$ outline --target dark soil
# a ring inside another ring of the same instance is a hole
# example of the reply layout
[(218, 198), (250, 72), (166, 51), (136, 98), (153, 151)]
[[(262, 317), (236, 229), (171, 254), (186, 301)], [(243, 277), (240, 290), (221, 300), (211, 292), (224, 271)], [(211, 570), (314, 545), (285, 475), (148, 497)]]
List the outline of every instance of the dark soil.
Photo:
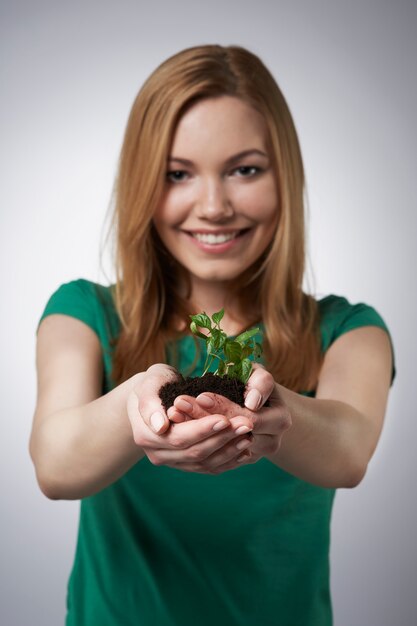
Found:
[(166, 411), (173, 405), (175, 398), (180, 395), (187, 395), (195, 397), (204, 392), (212, 392), (224, 396), (240, 406), (244, 407), (244, 394), (246, 386), (242, 381), (226, 376), (219, 376), (212, 373), (207, 373), (201, 377), (189, 377), (185, 378), (179, 373), (179, 380), (167, 383), (160, 388), (159, 392), (159, 396)]

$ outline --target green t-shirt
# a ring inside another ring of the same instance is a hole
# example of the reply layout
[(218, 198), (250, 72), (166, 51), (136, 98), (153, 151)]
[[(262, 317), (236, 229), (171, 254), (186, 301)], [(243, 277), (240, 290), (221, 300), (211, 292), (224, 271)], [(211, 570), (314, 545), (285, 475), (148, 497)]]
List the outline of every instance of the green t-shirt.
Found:
[[(163, 466), (155, 467), (145, 456), (120, 479), (97, 494), (81, 501), (79, 529), (75, 560), (69, 582), (67, 626), (269, 626), (330, 626), (332, 622), (329, 575), (330, 519), (335, 490), (314, 486), (287, 473), (265, 459), (216, 476), (186, 472)], [(56, 312), (81, 319), (97, 333), (103, 350), (104, 371), (103, 392), (110, 390), (112, 339), (117, 337), (120, 325), (113, 303), (111, 288), (80, 279), (63, 285), (50, 297), (41, 319)], [(389, 332), (382, 318), (373, 308), (361, 303), (352, 306), (344, 297), (331, 295), (320, 300), (322, 351), (326, 351), (335, 339), (351, 329), (369, 325), (378, 326)], [(193, 337), (186, 336), (178, 342), (179, 370), (189, 368), (196, 354)], [(204, 358), (202, 354), (192, 375), (201, 375)]]

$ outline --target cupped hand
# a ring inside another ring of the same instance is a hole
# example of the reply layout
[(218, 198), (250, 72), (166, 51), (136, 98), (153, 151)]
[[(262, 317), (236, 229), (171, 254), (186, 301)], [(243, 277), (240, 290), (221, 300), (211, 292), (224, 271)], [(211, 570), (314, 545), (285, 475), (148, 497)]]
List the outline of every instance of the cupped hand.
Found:
[[(258, 411), (268, 400), (270, 406), (277, 394), (276, 384), (272, 375), (265, 369), (263, 365), (257, 363), (253, 363), (251, 375), (246, 385), (244, 397), (245, 407), (251, 411)], [(191, 419), (191, 415), (186, 411), (180, 411), (177, 405), (177, 411), (168, 411), (168, 416), (171, 421), (178, 423), (186, 420)], [(236, 405), (230, 406), (233, 404), (221, 407), (226, 411), (226, 416), (231, 416), (236, 415)], [(207, 405), (207, 408), (212, 408), (211, 405)]]
[[(209, 392), (204, 392), (196, 398), (186, 395), (179, 396), (175, 399), (174, 404), (168, 411), (168, 417), (178, 423), (183, 420), (195, 419), (199, 420), (211, 414), (222, 415), (228, 419), (233, 419), (235, 415), (245, 416), (254, 423), (252, 442), (249, 449), (251, 453), (246, 462), (254, 463), (264, 456), (272, 455), (279, 450), (285, 432), (290, 428), (292, 423), (290, 412), (281, 397), (278, 384), (274, 381), (272, 376), (261, 366), (256, 365), (249, 380), (245, 396), (245, 404), (257, 408), (257, 411), (242, 407), (223, 396)], [(268, 408), (263, 406), (268, 399)]]
[(137, 375), (134, 386), (128, 397), (127, 410), (135, 443), (141, 447), (153, 465), (165, 465), (185, 471), (213, 474), (217, 474), (239, 466), (237, 459), (242, 456), (242, 450), (250, 445), (248, 435), (253, 427), (253, 421), (246, 415), (232, 415), (229, 420), (225, 415), (208, 412), (198, 420), (190, 418), (179, 423), (170, 423), (160, 401), (158, 394), (159, 388), (166, 382), (176, 379), (177, 373), (175, 369), (162, 363), (150, 367), (147, 371)]

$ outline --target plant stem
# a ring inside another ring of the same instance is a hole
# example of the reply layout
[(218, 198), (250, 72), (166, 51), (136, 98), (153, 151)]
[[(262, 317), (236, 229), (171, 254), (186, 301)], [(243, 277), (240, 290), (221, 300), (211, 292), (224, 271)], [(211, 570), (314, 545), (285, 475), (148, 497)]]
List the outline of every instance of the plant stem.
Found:
[[(219, 360), (220, 361), (222, 361), (221, 357), (215, 354), (212, 354), (207, 356), (206, 361), (204, 367), (203, 375), (208, 371), (213, 362), (215, 358)], [(211, 357), (211, 359), (209, 363), (208, 362), (209, 357)], [(217, 369), (216, 372), (218, 371)]]

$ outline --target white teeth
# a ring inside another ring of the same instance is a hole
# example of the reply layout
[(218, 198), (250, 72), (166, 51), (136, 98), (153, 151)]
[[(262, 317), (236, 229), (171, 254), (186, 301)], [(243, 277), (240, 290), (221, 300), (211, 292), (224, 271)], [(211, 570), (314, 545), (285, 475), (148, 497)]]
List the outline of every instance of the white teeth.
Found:
[(218, 234), (200, 233), (191, 233), (193, 237), (200, 241), (204, 243), (213, 244), (218, 244), (226, 242), (233, 239), (238, 235), (239, 231), (236, 231), (231, 233)]

